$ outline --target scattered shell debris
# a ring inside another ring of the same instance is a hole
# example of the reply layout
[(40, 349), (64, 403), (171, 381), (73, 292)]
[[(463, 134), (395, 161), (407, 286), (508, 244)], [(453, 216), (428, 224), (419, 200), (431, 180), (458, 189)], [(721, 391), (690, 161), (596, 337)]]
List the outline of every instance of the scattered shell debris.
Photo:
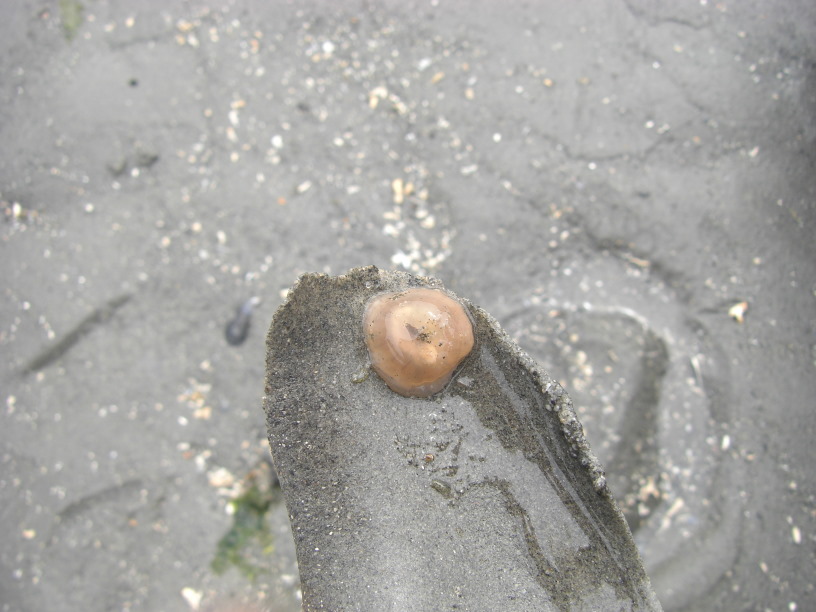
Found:
[(418, 274), (427, 274), (431, 272), (451, 254), (451, 243), (455, 233), (452, 229), (437, 229), (438, 217), (431, 209), (446, 211), (447, 205), (440, 203), (432, 205), (429, 191), (423, 184), (430, 171), (423, 166), (419, 165), (408, 168), (408, 177), (396, 177), (390, 181), (392, 207), (382, 212), (383, 224), (381, 230), (384, 235), (400, 241), (400, 245), (390, 258), (393, 265)]
[[(212, 390), (212, 385), (207, 383), (201, 383), (191, 378), (188, 382), (189, 386), (186, 390), (177, 396), (177, 401), (191, 409), (193, 418), (200, 420), (209, 420), (212, 415), (212, 407), (207, 404), (207, 394)], [(186, 424), (180, 420), (180, 424)], [(180, 419), (184, 419), (183, 415)]]

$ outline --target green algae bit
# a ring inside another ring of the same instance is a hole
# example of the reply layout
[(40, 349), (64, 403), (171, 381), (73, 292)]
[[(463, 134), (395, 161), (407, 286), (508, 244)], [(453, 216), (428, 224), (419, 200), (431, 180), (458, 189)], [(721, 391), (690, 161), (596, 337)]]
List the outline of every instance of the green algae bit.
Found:
[(276, 489), (263, 490), (254, 483), (246, 492), (232, 501), (234, 509), (233, 526), (218, 543), (215, 557), (210, 566), (216, 574), (223, 574), (230, 566), (234, 566), (249, 579), (253, 581), (264, 570), (252, 561), (259, 556), (267, 556), (274, 551), (273, 537), (270, 531), (267, 516), (269, 509), (276, 500)]
[(79, 2), (75, 0), (60, 0), (59, 5), (64, 33), (66, 40), (70, 41), (74, 39), (82, 22), (82, 14), (84, 10), (84, 6)]

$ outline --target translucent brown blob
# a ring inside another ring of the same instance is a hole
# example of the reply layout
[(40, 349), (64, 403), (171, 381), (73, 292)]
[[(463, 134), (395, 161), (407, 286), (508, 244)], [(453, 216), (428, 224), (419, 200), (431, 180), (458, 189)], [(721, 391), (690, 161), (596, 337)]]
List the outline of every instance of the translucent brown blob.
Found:
[(373, 368), (393, 391), (406, 396), (427, 397), (441, 390), (450, 380), (455, 370), (472, 349), (474, 344), (473, 325), (463, 306), (440, 290), (417, 288), (398, 292), (380, 295), (370, 300), (364, 316), (364, 333)]

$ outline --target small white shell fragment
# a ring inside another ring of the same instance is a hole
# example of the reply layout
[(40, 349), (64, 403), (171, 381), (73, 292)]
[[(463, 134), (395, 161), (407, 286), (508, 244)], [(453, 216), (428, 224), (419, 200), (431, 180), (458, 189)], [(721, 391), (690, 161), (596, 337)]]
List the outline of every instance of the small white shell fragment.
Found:
[(197, 591), (189, 587), (186, 587), (181, 590), (181, 594), (192, 610), (196, 611), (200, 609), (200, 606), (203, 595), (202, 591)]
[(748, 301), (742, 301), (730, 307), (728, 311), (729, 316), (733, 318), (736, 322), (740, 324), (744, 322), (745, 315), (748, 310)]
[(207, 474), (209, 485), (216, 488), (227, 487), (231, 487), (235, 481), (235, 477), (230, 471), (223, 467), (220, 467), (212, 470)]

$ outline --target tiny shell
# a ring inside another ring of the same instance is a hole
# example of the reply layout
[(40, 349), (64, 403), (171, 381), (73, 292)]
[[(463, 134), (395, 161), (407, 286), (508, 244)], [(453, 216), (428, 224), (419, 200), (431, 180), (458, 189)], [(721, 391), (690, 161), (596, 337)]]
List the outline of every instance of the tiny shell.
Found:
[(366, 309), (363, 323), (365, 339), (373, 368), (392, 390), (402, 395), (412, 397), (428, 397), (442, 390), (451, 379), (456, 369), (471, 351), (474, 344), (473, 323), (462, 305), (443, 291), (423, 287), (377, 296), (370, 301)]

